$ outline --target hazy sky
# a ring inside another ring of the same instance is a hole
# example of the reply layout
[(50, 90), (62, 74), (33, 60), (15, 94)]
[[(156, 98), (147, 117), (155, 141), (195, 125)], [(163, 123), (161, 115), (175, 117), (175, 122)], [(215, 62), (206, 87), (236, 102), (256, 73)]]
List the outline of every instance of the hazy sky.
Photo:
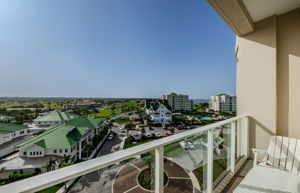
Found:
[(161, 94), (173, 92), (185, 94), (189, 94), (192, 98), (207, 98), (211, 95), (222, 93), (235, 94), (235, 58), (234, 54), (235, 38), (233, 33), (205, 0), (0, 0), (0, 96), (59, 96), (90, 97), (157, 97)]

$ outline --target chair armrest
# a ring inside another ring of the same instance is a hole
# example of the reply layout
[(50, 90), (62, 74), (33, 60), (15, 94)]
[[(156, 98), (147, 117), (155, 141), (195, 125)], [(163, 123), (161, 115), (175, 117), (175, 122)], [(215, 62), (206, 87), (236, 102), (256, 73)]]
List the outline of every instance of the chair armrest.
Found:
[(254, 165), (257, 165), (257, 159), (259, 154), (267, 153), (267, 150), (261, 149), (252, 148), (252, 149), (254, 156)]
[(254, 154), (267, 153), (267, 150), (263, 149), (260, 149), (252, 148), (252, 150)]

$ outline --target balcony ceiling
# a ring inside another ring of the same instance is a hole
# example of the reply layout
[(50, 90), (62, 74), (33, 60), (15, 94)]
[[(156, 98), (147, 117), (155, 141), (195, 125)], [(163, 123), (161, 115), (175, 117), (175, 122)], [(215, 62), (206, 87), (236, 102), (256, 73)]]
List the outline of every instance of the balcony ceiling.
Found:
[(238, 36), (242, 36), (254, 31), (254, 23), (261, 20), (274, 15), (280, 15), (300, 7), (300, 0), (207, 0), (215, 10), (224, 20), (232, 29)]
[(273, 15), (280, 15), (300, 7), (300, 0), (243, 0), (243, 2), (249, 13), (253, 21), (256, 22)]

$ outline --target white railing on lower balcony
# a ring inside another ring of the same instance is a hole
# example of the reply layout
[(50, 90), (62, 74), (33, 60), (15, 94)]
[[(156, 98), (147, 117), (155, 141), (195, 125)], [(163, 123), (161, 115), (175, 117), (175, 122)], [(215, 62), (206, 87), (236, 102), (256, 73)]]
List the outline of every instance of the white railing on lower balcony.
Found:
[(162, 193), (164, 186), (163, 182), (164, 174), (163, 176), (164, 166), (164, 146), (198, 135), (204, 132), (207, 132), (207, 142), (206, 140), (207, 154), (206, 180), (205, 184), (207, 193), (211, 193), (213, 189), (213, 183), (214, 139), (214, 131), (219, 128), (225, 125), (230, 125), (230, 132), (231, 140), (229, 141), (228, 148), (230, 148), (229, 157), (229, 170), (234, 173), (234, 170), (237, 156), (244, 156), (248, 157), (248, 116), (244, 115), (221, 121), (205, 126), (200, 127), (167, 137), (159, 139), (140, 145), (103, 156), (53, 171), (49, 172), (0, 187), (0, 192), (6, 193), (23, 192), (35, 192), (67, 181), (89, 173), (112, 165), (149, 151), (155, 151), (155, 193)]

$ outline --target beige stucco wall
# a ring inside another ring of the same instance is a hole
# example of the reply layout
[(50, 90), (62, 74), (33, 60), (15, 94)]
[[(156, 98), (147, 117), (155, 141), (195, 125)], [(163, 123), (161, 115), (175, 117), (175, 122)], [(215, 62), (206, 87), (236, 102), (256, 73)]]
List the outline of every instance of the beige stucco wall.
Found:
[(255, 23), (255, 32), (241, 37), (237, 37), (237, 115), (248, 114), (254, 118), (250, 122), (250, 145), (253, 147), (266, 148), (268, 144), (268, 135), (281, 135), (300, 138), (300, 9), (298, 9), (283, 15), (271, 17), (259, 22)]
[(242, 37), (237, 37), (237, 111), (238, 115), (247, 114), (253, 117), (250, 121), (250, 145), (253, 147), (257, 147), (262, 148), (266, 147), (268, 138), (269, 135), (276, 132), (276, 17), (272, 17), (255, 24), (255, 32)]
[(285, 14), (278, 16), (278, 31), (277, 40), (278, 44), (277, 65), (277, 85), (277, 93), (278, 97), (277, 106), (278, 112), (277, 116), (278, 120), (278, 134), (293, 137), (300, 138), (300, 9), (298, 9)]

